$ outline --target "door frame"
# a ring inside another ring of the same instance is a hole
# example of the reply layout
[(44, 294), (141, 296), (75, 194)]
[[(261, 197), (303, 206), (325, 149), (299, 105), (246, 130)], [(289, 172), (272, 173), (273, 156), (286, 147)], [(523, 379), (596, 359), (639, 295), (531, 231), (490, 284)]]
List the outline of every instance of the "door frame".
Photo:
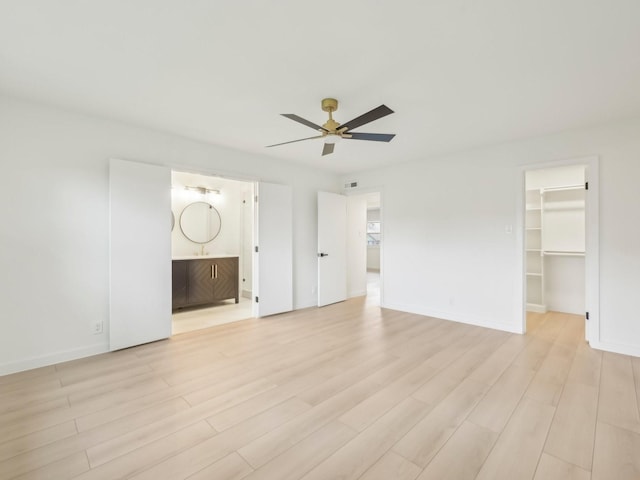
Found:
[[(223, 174), (199, 168), (171, 165), (167, 167), (172, 172), (187, 173), (200, 175), (204, 176), (221, 178), (245, 183), (251, 185), (252, 193), (252, 198), (255, 199), (257, 188), (258, 180), (240, 175), (232, 174)], [(253, 215), (251, 220), (252, 230), (251, 234), (252, 240), (252, 253), (251, 257), (252, 269), (252, 283), (251, 288), (254, 289), (254, 282), (257, 282), (257, 268), (255, 255), (254, 251), (256, 242), (257, 216), (257, 210), (255, 207), (255, 201), (252, 201), (251, 210)], [(255, 300), (255, 293), (252, 292), (251, 300), (252, 304), (251, 308), (252, 318), (257, 318), (257, 308)], [(242, 265), (239, 261), (239, 278), (242, 278)], [(242, 285), (239, 285), (239, 294), (242, 298)], [(179, 215), (175, 215), (176, 225), (179, 221)]]
[(587, 341), (592, 347), (596, 347), (600, 344), (599, 285), (599, 156), (576, 157), (560, 160), (524, 165), (520, 169), (517, 209), (518, 252), (520, 256), (519, 263), (518, 280), (521, 284), (521, 300), (520, 304), (521, 326), (521, 332), (526, 334), (526, 274), (525, 229), (526, 188), (525, 177), (527, 171), (575, 165), (585, 165), (585, 180), (588, 184), (588, 193), (585, 197), (585, 297), (585, 309), (589, 314), (588, 322), (586, 322), (585, 335)]
[(352, 190), (344, 189), (343, 194), (347, 196), (353, 196), (366, 195), (372, 193), (376, 193), (379, 195), (380, 203), (380, 221), (381, 225), (380, 244), (380, 269), (379, 273), (380, 277), (379, 281), (380, 295), (379, 308), (385, 308), (384, 299), (384, 247), (385, 227), (386, 223), (384, 217), (384, 186), (373, 186), (371, 187), (360, 188), (350, 189)]

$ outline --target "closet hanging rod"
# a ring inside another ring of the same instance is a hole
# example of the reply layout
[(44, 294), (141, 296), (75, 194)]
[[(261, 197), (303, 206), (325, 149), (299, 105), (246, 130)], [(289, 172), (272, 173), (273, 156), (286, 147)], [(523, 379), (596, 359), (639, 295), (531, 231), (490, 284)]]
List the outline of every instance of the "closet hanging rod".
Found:
[(585, 252), (583, 251), (553, 251), (543, 250), (541, 255), (548, 256), (585, 256)]
[(585, 189), (585, 185), (583, 184), (577, 184), (575, 185), (569, 185), (550, 187), (545, 187), (541, 188), (541, 192), (553, 191), (574, 190)]

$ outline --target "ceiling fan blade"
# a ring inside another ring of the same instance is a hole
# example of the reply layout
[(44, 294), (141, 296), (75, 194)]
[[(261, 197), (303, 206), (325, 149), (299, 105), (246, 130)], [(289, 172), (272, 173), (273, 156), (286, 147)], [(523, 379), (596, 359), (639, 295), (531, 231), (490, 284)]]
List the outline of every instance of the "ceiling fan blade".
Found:
[(322, 155), (322, 156), (327, 155), (333, 153), (335, 144), (333, 143), (325, 143), (323, 148)]
[(266, 146), (266, 148), (278, 146), (287, 144), (294, 143), (311, 139), (322, 138), (323, 136), (324, 135), (319, 135), (317, 136), (309, 137), (301, 139), (285, 142), (280, 143)]
[(381, 118), (395, 112), (385, 105), (380, 105), (380, 106), (350, 121), (343, 124), (339, 126), (339, 131), (348, 131)]
[(395, 134), (386, 134), (368, 133), (350, 132), (349, 135), (342, 138), (348, 139), (365, 140), (383, 142), (390, 142), (395, 136)]
[(328, 130), (323, 127), (313, 123), (305, 119), (294, 114), (280, 114), (283, 116), (290, 119), (309, 127), (315, 130), (318, 130), (327, 132)]

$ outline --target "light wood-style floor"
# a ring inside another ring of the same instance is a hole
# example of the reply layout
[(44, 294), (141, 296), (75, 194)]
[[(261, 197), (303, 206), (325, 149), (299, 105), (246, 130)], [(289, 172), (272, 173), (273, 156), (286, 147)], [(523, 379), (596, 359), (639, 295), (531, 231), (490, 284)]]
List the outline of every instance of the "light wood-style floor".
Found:
[(479, 479), (538, 480), (570, 479), (619, 480), (640, 478), (640, 359), (592, 350), (583, 342), (582, 318), (564, 314), (533, 315), (529, 334), (522, 336), (378, 308), (357, 299), (320, 309), (311, 309), (260, 320), (249, 320), (178, 335), (168, 340), (113, 353), (12, 375), (0, 377), (0, 479), (195, 479), (305, 480), (350, 479), (373, 480)]
[(222, 302), (214, 306), (204, 308), (179, 310), (172, 313), (172, 334), (175, 335), (233, 322), (246, 319), (251, 318), (252, 314), (252, 301), (241, 296), (239, 304), (235, 304), (233, 300)]

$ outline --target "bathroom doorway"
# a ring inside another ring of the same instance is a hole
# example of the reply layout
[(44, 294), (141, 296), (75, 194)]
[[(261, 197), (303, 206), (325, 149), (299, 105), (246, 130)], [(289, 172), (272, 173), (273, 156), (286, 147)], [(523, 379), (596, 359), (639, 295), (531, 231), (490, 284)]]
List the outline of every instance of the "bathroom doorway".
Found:
[(172, 171), (172, 228), (171, 235), (173, 276), (172, 319), (172, 334), (178, 334), (222, 324), (252, 318), (253, 251), (254, 239), (254, 204), (255, 192), (254, 183), (195, 173)]

